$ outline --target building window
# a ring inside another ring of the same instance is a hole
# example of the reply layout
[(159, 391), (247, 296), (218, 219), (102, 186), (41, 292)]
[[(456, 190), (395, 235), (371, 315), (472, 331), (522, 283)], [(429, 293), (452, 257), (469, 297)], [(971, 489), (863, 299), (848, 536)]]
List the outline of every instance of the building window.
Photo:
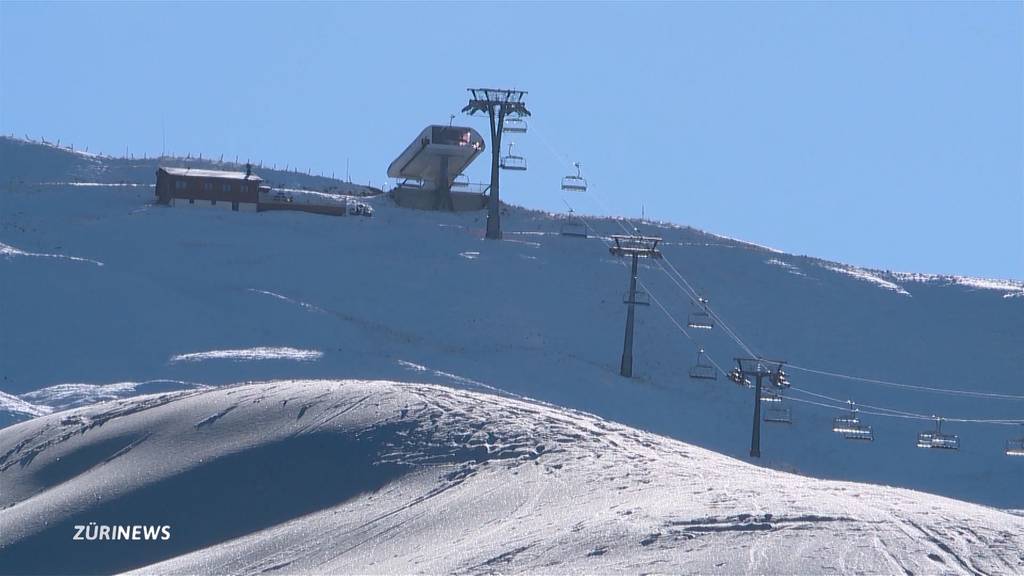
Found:
[(208, 182), (207, 182), (203, 184), (203, 188), (205, 192), (206, 191), (212, 192), (213, 188), (213, 187), (212, 183)]
[(241, 192), (242, 194), (247, 193), (248, 189), (248, 186), (243, 184), (243, 185), (240, 186)]
[(229, 193), (231, 192), (231, 184), (229, 183), (225, 183), (223, 186), (223, 191)]
[(184, 180), (177, 180), (175, 183), (175, 188), (178, 190), (185, 190), (187, 187), (187, 182)]

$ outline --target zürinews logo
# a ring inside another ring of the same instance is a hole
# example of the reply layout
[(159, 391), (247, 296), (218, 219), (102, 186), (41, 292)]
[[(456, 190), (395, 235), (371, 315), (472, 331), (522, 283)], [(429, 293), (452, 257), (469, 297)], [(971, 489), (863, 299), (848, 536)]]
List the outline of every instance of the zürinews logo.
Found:
[(72, 539), (79, 541), (142, 541), (147, 540), (152, 541), (159, 540), (166, 541), (171, 539), (171, 527), (167, 525), (100, 525), (95, 522), (91, 522), (86, 525), (75, 525)]

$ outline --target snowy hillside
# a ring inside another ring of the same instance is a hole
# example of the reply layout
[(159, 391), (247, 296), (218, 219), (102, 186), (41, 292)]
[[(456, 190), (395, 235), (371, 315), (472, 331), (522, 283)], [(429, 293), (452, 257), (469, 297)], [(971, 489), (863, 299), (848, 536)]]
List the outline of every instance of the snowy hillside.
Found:
[[(122, 400), (43, 417), (0, 431), (0, 547), (4, 573), (109, 573), (138, 568), (139, 574), (376, 573), (905, 573), (1018, 573), (1024, 570), (1024, 518), (988, 508), (906, 490), (818, 480), (762, 469), (695, 447), (579, 413), (515, 399), (434, 386), (373, 381), (281, 381)], [(102, 526), (167, 526), (167, 539), (125, 541), (103, 536)], [(75, 526), (86, 526), (98, 539), (74, 542)]]
[[(639, 311), (634, 379), (618, 376), (625, 310), (621, 299), (628, 275), (600, 238), (560, 237), (557, 217), (512, 207), (506, 208), (504, 242), (483, 241), (484, 215), (431, 213), (397, 209), (384, 197), (374, 198), (375, 218), (332, 217), (293, 213), (244, 214), (152, 207), (152, 165), (134, 172), (124, 163), (0, 139), (0, 390), (45, 411), (83, 403), (62, 401), (70, 383), (81, 398), (108, 399), (113, 390), (162, 381), (160, 390), (283, 378), (347, 378), (407, 380), (503, 390), (582, 410), (732, 456), (744, 457), (749, 447), (752, 395), (726, 380), (692, 381), (686, 376), (697, 349), (655, 305)], [(815, 476), (903, 486), (1007, 508), (1024, 509), (1024, 459), (1003, 456), (1004, 440), (1023, 434), (1019, 426), (947, 422), (945, 430), (962, 435), (959, 453), (915, 448), (916, 434), (933, 426), (903, 413), (990, 420), (1024, 419), (1024, 390), (1015, 375), (1024, 359), (1024, 284), (865, 270), (804, 256), (796, 256), (678, 226), (642, 222), (640, 231), (665, 237), (664, 254), (757, 353), (805, 367), (926, 387), (978, 390), (1003, 396), (965, 396), (844, 379), (790, 369), (792, 425), (764, 424), (761, 464)], [(830, 431), (836, 410), (805, 402), (837, 406), (847, 399), (897, 412), (864, 409), (863, 418), (875, 428), (875, 442), (855, 444)], [(641, 280), (674, 317), (685, 320), (690, 305), (671, 278), (653, 263), (642, 266)], [(694, 337), (727, 369), (743, 351), (719, 328)], [(621, 221), (595, 218), (589, 222), (602, 235), (622, 233)], [(580, 212), (590, 208), (584, 195), (575, 202)], [(505, 198), (515, 199), (515, 185), (508, 185)]]

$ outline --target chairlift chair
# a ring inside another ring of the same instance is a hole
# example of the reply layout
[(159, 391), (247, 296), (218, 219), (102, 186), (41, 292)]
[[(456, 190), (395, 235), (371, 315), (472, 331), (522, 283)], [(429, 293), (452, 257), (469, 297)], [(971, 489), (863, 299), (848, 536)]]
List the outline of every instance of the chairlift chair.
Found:
[(526, 171), (527, 167), (527, 163), (524, 157), (514, 154), (514, 143), (510, 143), (508, 154), (502, 157), (499, 164), (501, 169), (508, 170)]
[(850, 412), (846, 415), (838, 416), (833, 419), (833, 432), (844, 434), (856, 431), (861, 425), (858, 410), (854, 402), (847, 401), (850, 407)]
[(528, 129), (528, 126), (525, 120), (521, 118), (513, 116), (507, 116), (504, 120), (502, 131), (504, 133), (526, 133)]
[(708, 299), (699, 296), (697, 302), (691, 302), (692, 310), (688, 318), (688, 327), (695, 329), (700, 329), (711, 330), (713, 327), (713, 321), (708, 309)]
[(705, 353), (703, 348), (699, 348), (698, 351), (696, 363), (690, 368), (689, 373), (690, 378), (694, 379), (711, 380), (717, 380), (717, 371), (715, 367), (705, 360)]
[(586, 224), (579, 218), (575, 216), (572, 208), (570, 208), (568, 215), (565, 219), (562, 220), (560, 227), (560, 234), (562, 235), (586, 238), (587, 234)]
[(873, 431), (871, 425), (860, 425), (860, 424), (851, 427), (847, 430), (843, 432), (843, 437), (848, 440), (873, 441)]
[(739, 386), (748, 388), (752, 388), (753, 385), (749, 379), (745, 377), (742, 371), (738, 368), (734, 368), (728, 373), (728, 378), (733, 382)]
[(770, 407), (766, 408), (763, 418), (764, 422), (791, 424), (792, 422), (791, 408), (779, 406), (780, 407)]
[(1008, 440), (1006, 443), (1005, 454), (1008, 456), (1024, 456), (1024, 436), (1020, 437), (1022, 438)]
[(959, 450), (959, 436), (955, 434), (943, 434), (941, 430), (942, 418), (935, 418), (936, 426), (934, 431), (919, 432), (918, 436), (916, 446), (920, 448), (930, 448), (950, 450)]
[(586, 192), (587, 188), (587, 183), (586, 179), (582, 177), (580, 164), (577, 162), (572, 163), (576, 169), (576, 174), (563, 177), (561, 183), (561, 188), (563, 191), (582, 192)]
[(470, 183), (468, 176), (464, 174), (460, 174), (455, 176), (451, 183), (451, 188), (456, 189), (463, 189), (469, 187)]

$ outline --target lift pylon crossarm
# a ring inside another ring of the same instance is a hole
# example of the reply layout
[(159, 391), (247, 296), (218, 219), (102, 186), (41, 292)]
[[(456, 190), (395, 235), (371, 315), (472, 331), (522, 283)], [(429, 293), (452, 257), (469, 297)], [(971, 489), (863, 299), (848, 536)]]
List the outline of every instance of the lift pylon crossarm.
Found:
[(611, 254), (619, 256), (635, 256), (643, 258), (650, 258), (659, 259), (663, 257), (657, 247), (662, 239), (658, 237), (614, 235), (611, 238), (614, 244), (608, 248)]

